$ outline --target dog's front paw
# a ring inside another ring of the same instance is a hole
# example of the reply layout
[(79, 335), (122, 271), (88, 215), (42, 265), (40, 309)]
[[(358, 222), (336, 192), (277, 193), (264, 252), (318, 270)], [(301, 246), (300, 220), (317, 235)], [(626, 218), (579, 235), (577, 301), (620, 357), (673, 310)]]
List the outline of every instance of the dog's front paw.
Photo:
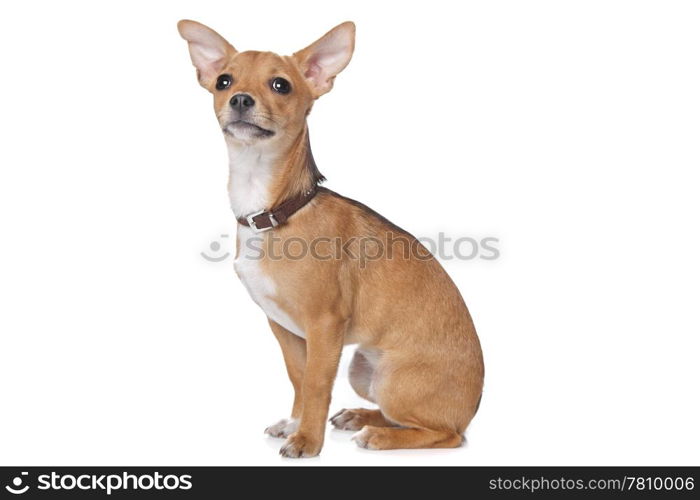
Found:
[(293, 433), (298, 429), (298, 420), (293, 418), (283, 419), (276, 423), (266, 428), (264, 432), (272, 437), (285, 438), (289, 437)]
[(299, 432), (295, 432), (290, 436), (280, 450), (280, 455), (289, 458), (307, 458), (317, 456), (322, 448), (323, 440), (321, 439), (315, 439), (308, 435)]

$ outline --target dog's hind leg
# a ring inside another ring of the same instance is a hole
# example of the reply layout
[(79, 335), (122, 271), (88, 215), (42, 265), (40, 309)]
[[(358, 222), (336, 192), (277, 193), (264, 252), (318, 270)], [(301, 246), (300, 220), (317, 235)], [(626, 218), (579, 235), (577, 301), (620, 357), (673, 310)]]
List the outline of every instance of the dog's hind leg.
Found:
[(419, 448), (453, 448), (461, 446), (463, 440), (462, 436), (453, 431), (412, 428), (392, 428), (367, 425), (352, 438), (360, 447), (377, 450), (399, 449), (408, 448), (412, 449)]
[[(372, 394), (372, 385), (376, 366), (380, 353), (373, 351), (369, 351), (358, 348), (355, 353), (349, 369), (350, 384), (358, 395), (367, 400), (374, 402)], [(359, 408), (355, 409), (342, 409), (329, 419), (333, 426), (342, 430), (359, 430), (366, 425), (381, 427), (393, 426), (395, 424), (386, 419), (381, 410)]]
[(352, 437), (360, 447), (378, 450), (408, 448), (450, 448), (462, 446), (464, 432), (475, 413), (483, 386), (483, 370), (480, 364), (480, 359), (464, 356), (450, 361), (453, 370), (444, 370), (445, 360), (450, 353), (439, 353), (430, 357), (426, 355), (419, 362), (414, 358), (385, 354), (380, 360), (373, 377), (372, 392), (386, 420), (396, 423), (398, 427), (377, 426), (370, 423)]

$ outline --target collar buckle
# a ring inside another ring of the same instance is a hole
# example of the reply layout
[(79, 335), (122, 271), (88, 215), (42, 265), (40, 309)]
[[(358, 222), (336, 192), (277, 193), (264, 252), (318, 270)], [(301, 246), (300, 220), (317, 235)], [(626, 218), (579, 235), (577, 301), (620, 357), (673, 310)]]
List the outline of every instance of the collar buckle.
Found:
[[(279, 224), (272, 212), (268, 212), (265, 210), (261, 210), (250, 214), (245, 217), (249, 225), (255, 233), (259, 233), (264, 232), (270, 230), (275, 227)], [(270, 226), (259, 228), (253, 218), (257, 217), (261, 215), (265, 215), (270, 220)]]

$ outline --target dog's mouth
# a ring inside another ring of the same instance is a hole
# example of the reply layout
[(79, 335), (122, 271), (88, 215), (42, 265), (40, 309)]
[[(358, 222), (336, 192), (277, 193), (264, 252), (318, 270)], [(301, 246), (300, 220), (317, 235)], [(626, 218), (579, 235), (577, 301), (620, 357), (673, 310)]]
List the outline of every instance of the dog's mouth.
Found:
[(273, 136), (275, 132), (271, 130), (263, 128), (253, 123), (242, 120), (237, 120), (228, 123), (223, 129), (224, 133), (232, 136), (238, 139), (265, 138)]

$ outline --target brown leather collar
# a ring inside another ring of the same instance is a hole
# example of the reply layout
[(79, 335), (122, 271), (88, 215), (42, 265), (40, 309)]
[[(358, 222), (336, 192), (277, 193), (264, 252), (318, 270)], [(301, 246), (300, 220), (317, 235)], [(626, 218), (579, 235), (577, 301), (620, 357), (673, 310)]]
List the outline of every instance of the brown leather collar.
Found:
[(293, 198), (287, 200), (274, 209), (268, 211), (262, 210), (237, 219), (239, 224), (250, 227), (256, 232), (261, 232), (269, 230), (279, 225), (286, 223), (289, 218), (296, 212), (308, 203), (318, 192), (317, 186)]

